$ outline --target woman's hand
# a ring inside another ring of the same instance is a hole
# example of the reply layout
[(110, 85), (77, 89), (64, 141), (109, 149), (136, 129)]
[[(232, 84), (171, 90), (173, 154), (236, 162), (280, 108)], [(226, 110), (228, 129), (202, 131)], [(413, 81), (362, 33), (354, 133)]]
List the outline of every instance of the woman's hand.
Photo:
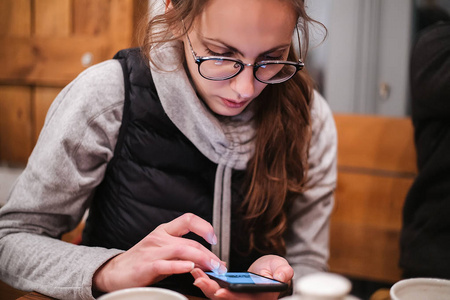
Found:
[(219, 258), (198, 242), (180, 237), (190, 232), (192, 232), (202, 237), (211, 244), (217, 243), (217, 238), (210, 223), (193, 214), (187, 213), (170, 222), (159, 226), (138, 243), (127, 251), (113, 258), (106, 263), (93, 275), (93, 288), (100, 291), (107, 292), (130, 287), (146, 286), (159, 281), (170, 275), (190, 272), (196, 267), (205, 270), (215, 270), (225, 274), (226, 268)]
[[(265, 292), (267, 293), (235, 293), (220, 287), (217, 282), (211, 279), (200, 269), (196, 268), (190, 272), (195, 279), (194, 285), (200, 288), (207, 297), (211, 299), (278, 299), (280, 293), (277, 292), (273, 293)], [(266, 255), (255, 261), (250, 267), (248, 271), (284, 282), (289, 283), (294, 275), (294, 272), (292, 268), (284, 258), (274, 255)]]
[(267, 255), (261, 257), (253, 263), (250, 267), (248, 271), (251, 272), (280, 281), (284, 282), (289, 283), (293, 277), (294, 271), (285, 258), (275, 255)]

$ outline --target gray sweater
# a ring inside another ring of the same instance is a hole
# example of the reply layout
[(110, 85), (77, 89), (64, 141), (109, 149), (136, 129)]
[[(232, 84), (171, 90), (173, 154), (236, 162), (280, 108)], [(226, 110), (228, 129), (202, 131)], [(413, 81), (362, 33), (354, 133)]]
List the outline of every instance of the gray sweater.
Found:
[[(13, 187), (6, 204), (0, 211), (0, 279), (19, 289), (36, 291), (61, 299), (92, 299), (92, 278), (96, 270), (105, 262), (123, 251), (115, 249), (108, 249), (75, 245), (60, 241), (59, 237), (76, 226), (88, 208), (95, 188), (102, 180), (108, 162), (112, 158), (121, 122), (124, 99), (123, 75), (118, 61), (110, 60), (89, 68), (81, 74), (60, 93), (51, 106), (37, 144), (30, 157), (26, 168)], [(322, 97), (315, 93), (312, 112), (313, 132), (309, 153), (308, 189), (294, 204), (289, 216), (289, 228), (287, 234), (287, 259), (294, 268), (296, 277), (327, 268), (328, 250), (328, 232), (329, 218), (333, 205), (333, 193), (336, 182), (336, 131), (331, 111)], [(241, 136), (242, 128), (219, 123), (206, 109), (200, 109), (201, 103), (196, 97), (186, 78), (175, 72), (154, 72), (153, 76), (164, 108), (172, 120), (205, 155), (216, 163), (223, 163), (223, 153), (229, 153), (228, 145), (235, 145), (237, 141), (229, 140)], [(227, 155), (236, 156), (233, 168), (244, 168), (250, 152), (246, 150), (240, 158), (238, 151)], [(170, 103), (167, 99), (172, 99), (174, 94), (179, 95), (179, 101), (193, 105), (196, 109), (179, 111), (174, 108), (180, 103)]]

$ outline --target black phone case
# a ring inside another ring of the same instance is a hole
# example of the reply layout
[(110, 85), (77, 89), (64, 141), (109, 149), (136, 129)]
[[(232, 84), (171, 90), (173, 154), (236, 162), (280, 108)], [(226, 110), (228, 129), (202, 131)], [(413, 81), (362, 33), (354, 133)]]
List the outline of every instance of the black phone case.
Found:
[[(249, 284), (231, 283), (224, 281), (209, 274), (207, 274), (210, 278), (218, 282), (219, 286), (223, 288), (226, 288), (231, 291), (236, 292), (248, 293), (269, 292), (280, 292), (284, 291), (288, 289), (288, 284), (286, 283), (280, 282), (280, 284)], [(258, 276), (265, 277), (258, 274), (252, 273)]]

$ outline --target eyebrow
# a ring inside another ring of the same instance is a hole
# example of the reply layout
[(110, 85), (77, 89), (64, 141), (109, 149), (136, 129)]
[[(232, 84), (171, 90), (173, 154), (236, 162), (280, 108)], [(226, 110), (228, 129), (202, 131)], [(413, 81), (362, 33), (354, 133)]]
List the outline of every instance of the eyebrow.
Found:
[[(244, 56), (242, 52), (241, 52), (236, 48), (229, 45), (218, 39), (210, 38), (209, 38), (202, 36), (202, 38), (206, 41), (219, 43), (232, 51), (239, 54), (239, 55)], [(259, 54), (260, 55), (264, 55), (278, 50), (282, 50), (290, 47), (290, 44), (284, 44), (272, 48)]]

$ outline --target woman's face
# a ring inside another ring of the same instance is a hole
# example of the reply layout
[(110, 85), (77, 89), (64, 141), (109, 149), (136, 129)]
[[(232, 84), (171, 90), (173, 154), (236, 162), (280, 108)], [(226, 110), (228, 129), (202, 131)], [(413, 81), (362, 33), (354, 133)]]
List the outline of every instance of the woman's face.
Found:
[[(295, 12), (287, 1), (279, 0), (211, 0), (205, 7), (204, 11), (196, 20), (189, 34), (193, 49), (198, 56), (225, 56), (239, 59), (248, 64), (264, 60), (286, 60), (291, 43), (293, 31), (297, 20)], [(247, 67), (234, 78), (222, 81), (214, 81), (203, 78), (198, 72), (198, 67), (193, 58), (186, 35), (183, 39), (188, 69), (191, 75), (198, 93), (203, 100), (213, 112), (225, 116), (234, 116), (240, 114), (262, 91), (267, 85), (256, 80), (253, 74), (253, 67)]]

